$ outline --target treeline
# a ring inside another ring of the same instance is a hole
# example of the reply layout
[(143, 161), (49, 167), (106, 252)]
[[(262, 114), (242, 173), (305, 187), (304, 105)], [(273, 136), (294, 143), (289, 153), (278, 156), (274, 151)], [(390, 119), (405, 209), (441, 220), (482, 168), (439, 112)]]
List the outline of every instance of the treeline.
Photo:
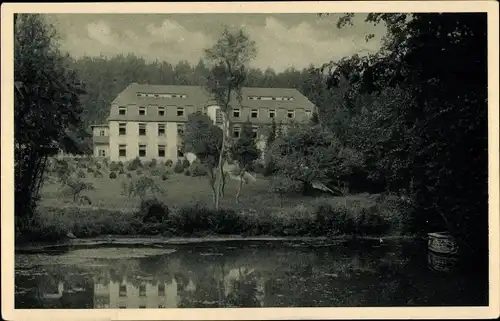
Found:
[[(110, 104), (114, 98), (132, 82), (159, 85), (197, 85), (204, 86), (210, 73), (209, 67), (201, 60), (194, 66), (183, 60), (175, 65), (163, 61), (148, 62), (142, 58), (130, 54), (111, 57), (85, 57), (71, 60), (71, 68), (76, 71), (85, 87), (86, 94), (81, 96), (81, 102), (83, 107), (82, 120), (82, 125), (86, 130), (92, 124), (104, 122), (109, 113)], [(282, 72), (275, 72), (271, 67), (264, 70), (253, 68), (248, 70), (244, 86), (255, 87), (288, 88), (296, 88), (315, 103), (319, 103), (323, 100), (319, 97), (318, 92), (323, 86), (325, 78), (316, 72), (312, 66), (301, 70), (290, 68)]]

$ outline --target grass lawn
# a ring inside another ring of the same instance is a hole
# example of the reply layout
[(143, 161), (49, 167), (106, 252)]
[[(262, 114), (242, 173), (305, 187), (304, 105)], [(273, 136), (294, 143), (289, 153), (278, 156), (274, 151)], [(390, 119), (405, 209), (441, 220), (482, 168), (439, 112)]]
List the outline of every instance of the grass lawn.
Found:
[[(154, 235), (191, 237), (214, 235), (273, 236), (300, 236), (357, 235), (369, 236), (382, 235), (402, 235), (405, 218), (384, 201), (367, 194), (338, 197), (327, 195), (313, 197), (291, 192), (283, 197), (282, 206), (278, 195), (269, 191), (269, 182), (267, 178), (258, 175), (257, 180), (243, 185), (243, 192), (238, 203), (234, 200), (240, 182), (234, 179), (228, 179), (220, 211), (213, 210), (212, 191), (207, 178), (203, 176), (195, 177), (180, 173), (176, 174), (161, 164), (161, 171), (169, 170), (168, 179), (163, 181), (157, 170), (141, 169), (139, 174), (135, 171), (127, 170), (113, 179), (109, 178), (110, 171), (104, 167), (99, 169), (103, 176), (97, 178), (84, 167), (72, 171), (82, 171), (86, 173), (85, 182), (93, 184), (94, 190), (81, 193), (92, 201), (92, 205), (82, 205), (74, 202), (72, 196), (63, 192), (59, 183), (50, 175), (41, 189), (37, 220), (29, 229), (27, 233), (20, 232), (20, 239), (26, 236), (29, 240), (58, 240), (72, 230), (77, 237), (90, 237), (102, 235)], [(148, 199), (155, 198), (168, 207), (162, 210), (163, 220), (151, 222), (142, 220), (149, 210), (140, 208), (141, 202), (139, 197), (130, 198), (122, 193), (124, 183), (134, 181), (140, 175), (151, 177), (163, 191), (158, 193), (146, 195)]]
[[(193, 177), (182, 174), (170, 174), (168, 180), (163, 181), (160, 177), (151, 176), (146, 172), (142, 175), (149, 175), (165, 192), (152, 195), (172, 208), (198, 204), (213, 207), (211, 187), (206, 177)], [(280, 210), (280, 204), (278, 196), (268, 191), (269, 183), (266, 177), (260, 177), (255, 181), (243, 185), (243, 192), (238, 203), (234, 202), (239, 182), (233, 179), (227, 181), (224, 197), (221, 201), (221, 207), (236, 210), (265, 211)], [(133, 178), (129, 178), (124, 174), (118, 175), (117, 179), (110, 179), (107, 173), (103, 177), (97, 178), (90, 175), (84, 180), (94, 185), (95, 190), (82, 193), (90, 198), (93, 208), (126, 211), (132, 211), (138, 208), (140, 202), (139, 198), (129, 198), (121, 193), (123, 182), (129, 182)], [(40, 192), (41, 199), (40, 206), (60, 207), (75, 206), (72, 197), (61, 192), (60, 183), (46, 182)], [(326, 196), (322, 197), (305, 197), (298, 193), (292, 193), (283, 197), (283, 208), (287, 208), (302, 205), (314, 205), (321, 202), (344, 204), (345, 197)], [(349, 204), (367, 205), (373, 203), (365, 193), (364, 195), (351, 195), (347, 197)]]

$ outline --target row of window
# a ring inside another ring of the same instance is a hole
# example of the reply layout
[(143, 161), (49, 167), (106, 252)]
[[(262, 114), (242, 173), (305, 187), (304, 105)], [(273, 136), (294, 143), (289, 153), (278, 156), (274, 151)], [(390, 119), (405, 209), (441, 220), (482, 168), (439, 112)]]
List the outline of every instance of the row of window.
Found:
[[(167, 93), (147, 93), (139, 92), (136, 94), (138, 98), (139, 97), (161, 98), (181, 98), (186, 99), (187, 95), (185, 94)], [(287, 101), (292, 101), (294, 97), (286, 96), (249, 96), (248, 99), (251, 100), (266, 100)]]
[(293, 97), (280, 97), (262, 96), (249, 96), (248, 99), (251, 100), (269, 100), (286, 101), (292, 101), (293, 99)]
[[(122, 297), (126, 297), (127, 295), (127, 289), (126, 284), (121, 284), (119, 287), (119, 296)], [(158, 286), (158, 296), (165, 296), (165, 284), (161, 283), (159, 283)], [(145, 297), (146, 295), (146, 286), (145, 284), (141, 284), (140, 286), (139, 284), (139, 296), (141, 297)]]
[[(233, 118), (240, 118), (241, 114), (241, 110), (238, 108), (234, 108), (232, 111)], [(250, 116), (252, 118), (259, 118), (259, 109), (252, 109)], [(147, 115), (147, 108), (142, 105), (139, 109), (139, 115), (143, 116)], [(181, 117), (185, 115), (185, 111), (183, 107), (177, 107), (177, 116)], [(119, 115), (126, 115), (127, 111), (127, 107), (123, 106), (119, 106)], [(295, 118), (295, 110), (287, 110), (287, 118), (291, 119)], [(271, 108), (268, 112), (268, 118), (275, 118), (276, 114), (276, 110)], [(158, 109), (158, 116), (165, 116), (165, 107), (160, 106)], [(311, 117), (311, 110), (306, 110), (305, 112), (307, 117)], [(205, 112), (206, 114), (206, 109)]]
[[(166, 157), (166, 145), (162, 144), (159, 144), (157, 148), (157, 157), (162, 158)], [(139, 149), (138, 156), (141, 157), (146, 157), (147, 155), (147, 145), (145, 144), (140, 144), (138, 145)], [(125, 144), (120, 144), (119, 147), (119, 157), (127, 157), (127, 145)], [(184, 157), (183, 151), (179, 150), (177, 152), (177, 157)]]
[[(147, 108), (143, 106), (140, 106), (139, 109), (139, 115), (143, 116), (147, 115)], [(126, 115), (127, 113), (127, 107), (125, 106), (119, 106), (119, 115)], [(182, 107), (177, 107), (177, 116), (181, 117), (185, 115), (184, 108)], [(159, 106), (158, 109), (158, 116), (165, 116), (165, 107)]]
[[(147, 127), (145, 123), (140, 123), (138, 132), (139, 136), (147, 136)], [(166, 136), (165, 124), (157, 124), (157, 132), (158, 136)], [(235, 124), (237, 125), (233, 125), (232, 131), (234, 137), (238, 138), (240, 134), (241, 130), (241, 125)], [(177, 123), (177, 134), (181, 137), (184, 133), (185, 127), (185, 123)], [(119, 135), (121, 136), (126, 135), (126, 123), (119, 123)], [(259, 127), (258, 125), (252, 125), (253, 137), (256, 138)]]
[[(158, 124), (157, 126), (157, 130), (158, 136), (165, 136), (166, 134), (166, 124)], [(145, 123), (139, 123), (139, 128), (138, 132), (139, 136), (145, 136), (147, 135), (147, 131), (146, 129), (147, 127)], [(126, 135), (126, 123), (119, 123), (119, 135), (121, 136)], [(183, 123), (178, 123), (177, 126), (177, 133), (182, 136), (184, 132), (185, 124)]]
[(139, 92), (138, 94), (137, 92), (137, 97), (141, 97), (160, 98), (183, 98), (183, 99), (187, 98), (187, 95), (183, 94), (165, 93), (143, 93)]

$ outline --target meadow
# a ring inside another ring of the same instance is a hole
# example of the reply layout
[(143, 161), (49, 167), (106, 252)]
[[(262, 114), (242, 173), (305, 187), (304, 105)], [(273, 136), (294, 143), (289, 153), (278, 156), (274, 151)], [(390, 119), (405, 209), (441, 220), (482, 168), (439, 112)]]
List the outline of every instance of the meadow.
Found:
[[(175, 164), (142, 164), (133, 169), (128, 165), (109, 164), (104, 160), (86, 159), (65, 161), (71, 174), (93, 188), (80, 192), (77, 202), (64, 184), (60, 183), (54, 164), (50, 166), (40, 193), (37, 221), (31, 229), (29, 240), (56, 240), (64, 238), (68, 231), (80, 238), (104, 235), (130, 235), (194, 236), (217, 235), (272, 236), (378, 235), (406, 235), (404, 213), (397, 199), (381, 195), (364, 194), (341, 196), (326, 195), (304, 196), (298, 191), (292, 191), (281, 197), (271, 191), (269, 179), (260, 174), (252, 173), (257, 179), (243, 185), (243, 191), (238, 203), (235, 198), (239, 183), (236, 179), (228, 179), (219, 210), (213, 210), (212, 192), (207, 176), (193, 176), (193, 166), (187, 166), (181, 171), (175, 169)], [(150, 179), (155, 188), (138, 195), (127, 192), (126, 187), (143, 177)], [(155, 211), (156, 219), (148, 221), (144, 218)]]

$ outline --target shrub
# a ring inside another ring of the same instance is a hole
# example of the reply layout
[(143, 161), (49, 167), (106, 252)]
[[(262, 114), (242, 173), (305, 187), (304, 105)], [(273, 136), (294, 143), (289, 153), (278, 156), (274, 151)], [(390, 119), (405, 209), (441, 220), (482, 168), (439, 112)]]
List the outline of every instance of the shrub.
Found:
[(95, 170), (90, 167), (88, 167), (87, 170), (88, 173), (93, 173), (94, 171)]
[(191, 176), (191, 174), (188, 168), (184, 173), (186, 177), (187, 176)]
[(120, 168), (119, 170), (119, 174), (124, 174), (125, 172), (123, 168)]
[(114, 171), (110, 173), (109, 176), (110, 179), (116, 179), (117, 177), (117, 175)]
[(102, 165), (98, 162), (96, 162), (95, 167), (96, 165), (96, 169), (101, 169), (102, 167)]
[(82, 179), (86, 177), (86, 175), (84, 171), (82, 170), (80, 170), (77, 175), (79, 177), (77, 178), (82, 178)]
[(113, 172), (115, 172), (119, 170), (120, 169), (120, 165), (114, 161), (112, 161), (109, 166), (109, 170)]
[(136, 173), (138, 176), (142, 175), (143, 172), (141, 170), (137, 170)]
[(175, 165), (174, 168), (174, 172), (177, 173), (182, 173), (184, 169), (182, 162), (179, 160), (178, 160)]
[(190, 163), (185, 157), (182, 162), (183, 169), (185, 169), (189, 168), (191, 164)]
[(191, 165), (189, 169), (190, 172), (193, 177), (203, 176), (207, 175), (206, 169), (205, 168), (197, 158)]
[(162, 202), (156, 199), (145, 200), (141, 201), (139, 212), (137, 214), (138, 217), (140, 217), (143, 223), (160, 223), (167, 220), (170, 212), (169, 208)]
[(152, 159), (150, 163), (149, 161), (148, 167), (151, 168), (155, 168), (157, 165), (157, 161), (156, 159)]
[(137, 168), (142, 168), (142, 163), (138, 156), (136, 158), (127, 165), (127, 170), (132, 171), (139, 169)]
[(151, 175), (154, 176), (160, 176), (162, 175), (164, 171), (159, 168), (153, 168), (151, 171)]
[(170, 167), (173, 165), (173, 161), (171, 159), (167, 159), (169, 160), (165, 161), (165, 166)]
[(162, 178), (163, 181), (168, 180), (168, 174), (166, 173), (164, 173), (161, 178)]
[(335, 207), (327, 203), (322, 204), (318, 205), (315, 211), (317, 229), (323, 232), (331, 232), (337, 234), (351, 234), (355, 233), (356, 229), (356, 223), (352, 215), (347, 212), (346, 208), (341, 206)]
[(210, 233), (228, 234), (241, 233), (246, 229), (244, 229), (239, 216), (232, 210), (221, 209), (217, 210), (210, 209), (204, 206), (194, 205), (195, 206), (184, 207), (180, 208), (176, 215), (171, 215), (171, 224), (176, 227), (178, 231), (184, 234), (191, 235), (194, 233)]
[(103, 175), (100, 171), (96, 170), (94, 173), (94, 177), (96, 178), (100, 178), (104, 176)]
[(132, 178), (132, 174), (131, 173), (127, 173), (127, 175), (125, 175), (129, 178)]

